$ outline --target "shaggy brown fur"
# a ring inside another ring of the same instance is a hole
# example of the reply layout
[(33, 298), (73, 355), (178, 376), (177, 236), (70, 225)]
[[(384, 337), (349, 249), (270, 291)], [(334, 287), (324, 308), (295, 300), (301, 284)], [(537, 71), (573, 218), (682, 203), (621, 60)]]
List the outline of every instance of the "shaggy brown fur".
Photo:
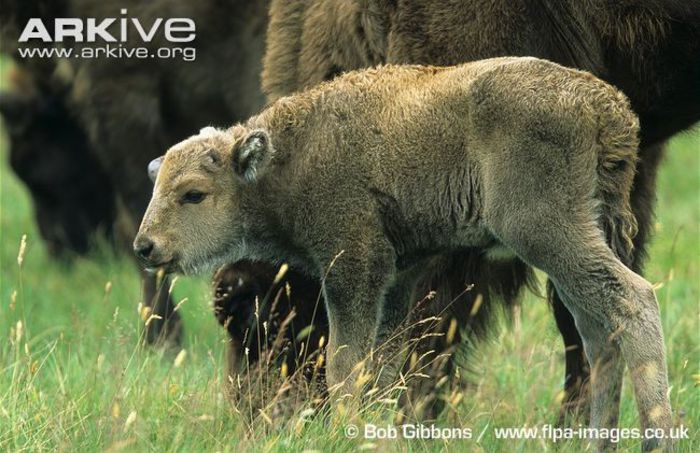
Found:
[[(568, 66), (586, 69), (612, 83), (626, 93), (641, 121), (641, 147), (631, 202), (639, 228), (632, 255), (626, 262), (636, 271), (641, 271), (651, 227), (657, 165), (661, 159), (664, 141), (674, 134), (689, 127), (700, 119), (700, 28), (700, 9), (697, 3), (673, 0), (579, 0), (490, 0), (435, 2), (400, 0), (353, 0), (339, 3), (326, 0), (309, 0), (296, 2), (272, 1), (263, 79), (264, 89), (271, 101), (345, 72), (379, 62), (436, 64), (444, 65), (497, 56), (531, 55), (549, 59)], [(489, 310), (493, 299), (502, 299), (509, 305), (529, 278), (523, 263), (502, 264), (497, 269), (475, 250), (451, 255), (436, 264), (431, 276), (426, 278), (423, 288), (437, 290), (438, 304), (444, 306), (453, 303), (469, 313), (476, 295), (484, 296), (477, 320), (463, 315), (457, 319), (479, 326), (478, 332), (488, 331)], [(552, 307), (566, 347), (565, 410), (579, 405), (581, 385), (588, 377), (588, 368), (580, 338), (570, 314), (550, 284)], [(459, 298), (467, 285), (473, 285), (473, 289)]]
[[(414, 291), (430, 257), (471, 247), (488, 254), (495, 249), (507, 249), (528, 265), (540, 268), (550, 276), (580, 328), (587, 354), (593, 365), (591, 426), (616, 427), (624, 361), (629, 365), (643, 428), (671, 428), (664, 346), (658, 308), (651, 285), (619, 261), (630, 253), (637, 226), (629, 202), (635, 169), (638, 123), (623, 94), (589, 74), (532, 58), (500, 58), (450, 68), (393, 66), (347, 74), (309, 91), (281, 99), (260, 114), (226, 131), (209, 128), (170, 149), (162, 160), (152, 198), (133, 246), (148, 267), (161, 267), (173, 272), (195, 273), (238, 259), (284, 260), (322, 281), (329, 322), (327, 382), (342, 393), (360, 393), (363, 361), (380, 390), (395, 382), (405, 361), (404, 341), (396, 341), (417, 297)], [(648, 438), (644, 448), (656, 448), (664, 441)]]
[[(322, 301), (313, 281), (300, 274), (285, 274), (278, 276), (279, 272), (271, 273), (271, 267), (260, 262), (241, 261), (220, 269), (215, 275), (214, 311), (217, 319), (230, 335), (228, 359), (228, 375), (234, 377), (259, 360), (262, 354), (275, 356), (265, 359), (265, 363), (273, 362), (276, 366), (285, 363), (290, 374), (300, 365), (300, 357), (309, 347), (316, 348), (328, 328)], [(300, 310), (296, 301), (305, 301), (307, 305), (313, 307), (311, 300), (319, 301), (314, 310)], [(272, 347), (275, 340), (281, 343)]]

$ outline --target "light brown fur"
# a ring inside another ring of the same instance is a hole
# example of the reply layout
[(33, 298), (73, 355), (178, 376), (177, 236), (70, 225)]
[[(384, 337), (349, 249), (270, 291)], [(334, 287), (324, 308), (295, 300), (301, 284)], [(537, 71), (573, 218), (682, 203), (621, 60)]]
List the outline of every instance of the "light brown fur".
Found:
[[(630, 253), (636, 225), (628, 202), (635, 170), (638, 122), (623, 95), (592, 75), (533, 58), (497, 58), (449, 68), (391, 66), (348, 74), (295, 96), (282, 98), (262, 113), (225, 131), (208, 129), (168, 150), (160, 167), (152, 199), (135, 242), (135, 248), (149, 266), (164, 266), (170, 271), (192, 273), (242, 258), (287, 263), (323, 281), (330, 331), (327, 378), (329, 383), (355, 393), (356, 364), (368, 359), (381, 385), (394, 381), (401, 361), (371, 356), (395, 331), (408, 315), (415, 286), (430, 257), (467, 248), (508, 248), (521, 260), (548, 273), (577, 322), (593, 369), (591, 422), (594, 427), (616, 426), (624, 358), (630, 368), (643, 426), (668, 429), (671, 424), (663, 340), (655, 297), (650, 284), (622, 264), (619, 257)], [(605, 234), (614, 236), (609, 247)]]

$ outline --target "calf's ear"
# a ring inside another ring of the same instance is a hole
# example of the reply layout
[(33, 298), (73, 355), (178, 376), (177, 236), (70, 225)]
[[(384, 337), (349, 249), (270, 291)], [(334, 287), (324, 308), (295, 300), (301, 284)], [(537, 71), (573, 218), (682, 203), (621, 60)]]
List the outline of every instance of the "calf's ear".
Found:
[(155, 183), (157, 176), (163, 160), (164, 156), (160, 156), (149, 163), (147, 168), (148, 174), (149, 177), (152, 182)]
[(261, 129), (257, 129), (250, 132), (240, 144), (236, 145), (232, 153), (233, 161), (233, 169), (236, 175), (247, 182), (254, 182), (264, 171), (271, 158), (274, 151), (272, 147), (271, 141), (268, 133)]

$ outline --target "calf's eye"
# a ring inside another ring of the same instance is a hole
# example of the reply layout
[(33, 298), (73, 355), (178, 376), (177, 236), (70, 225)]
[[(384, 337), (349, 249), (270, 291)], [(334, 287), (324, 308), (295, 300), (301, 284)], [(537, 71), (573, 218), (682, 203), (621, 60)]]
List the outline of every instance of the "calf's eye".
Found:
[(183, 195), (180, 201), (183, 204), (197, 204), (201, 202), (206, 196), (206, 194), (202, 192), (194, 190), (191, 190)]

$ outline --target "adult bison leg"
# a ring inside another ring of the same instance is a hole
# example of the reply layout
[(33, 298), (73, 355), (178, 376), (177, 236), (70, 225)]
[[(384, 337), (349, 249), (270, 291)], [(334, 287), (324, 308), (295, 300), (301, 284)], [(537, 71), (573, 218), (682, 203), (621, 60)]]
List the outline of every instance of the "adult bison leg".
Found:
[[(214, 301), (213, 305), (215, 317), (228, 334), (226, 357), (226, 373), (225, 385), (228, 395), (235, 399), (238, 395), (234, 383), (238, 374), (244, 369), (244, 361), (257, 362), (262, 347), (257, 342), (258, 336), (254, 334), (258, 327), (254, 317), (254, 313), (259, 300), (265, 296), (264, 291), (261, 287), (261, 281), (267, 282), (268, 286), (272, 284), (274, 276), (273, 270), (262, 270), (258, 269), (256, 274), (249, 263), (237, 263), (227, 265), (219, 269), (213, 277)], [(247, 338), (251, 338), (256, 342), (249, 349), (248, 356), (244, 353), (246, 346)], [(268, 318), (263, 314), (263, 320)]]
[[(563, 424), (568, 415), (586, 414), (588, 406), (588, 383), (590, 375), (589, 365), (584, 353), (582, 339), (576, 327), (573, 317), (564, 305), (551, 282), (548, 282), (548, 294), (558, 328), (563, 338), (565, 349), (566, 367), (564, 385), (565, 396), (562, 403), (559, 423)], [(637, 220), (638, 232), (634, 239), (634, 248), (631, 262), (624, 263), (636, 273), (641, 274), (646, 256), (646, 248), (651, 232), (656, 190), (656, 182), (659, 164), (662, 159), (665, 148), (665, 143), (640, 148), (640, 161), (638, 162), (630, 200), (632, 210)]]
[[(159, 97), (158, 77), (144, 76), (143, 67), (137, 71), (127, 65), (114, 66), (96, 62), (94, 66), (88, 65), (81, 68), (74, 84), (73, 99), (102, 167), (108, 169), (114, 187), (123, 203), (129, 222), (135, 232), (148, 204), (152, 188), (147, 172), (148, 162), (164, 152), (167, 144)], [(149, 343), (164, 341), (178, 343), (181, 336), (181, 321), (170, 296), (168, 280), (144, 274), (143, 293), (143, 303), (152, 309), (152, 314), (160, 318), (153, 318), (146, 328), (145, 340)]]
[(576, 417), (580, 414), (588, 414), (588, 384), (590, 376), (590, 368), (584, 352), (583, 342), (575, 324), (574, 318), (563, 303), (552, 282), (548, 280), (547, 285), (547, 293), (554, 315), (557, 326), (562, 336), (565, 348), (565, 365), (564, 396), (562, 400), (559, 421), (560, 426), (565, 424), (568, 416)]
[[(214, 313), (218, 321), (228, 333), (227, 370), (227, 382), (234, 382), (238, 374), (255, 368), (259, 360), (272, 358), (272, 362), (263, 365), (279, 366), (283, 360), (290, 376), (298, 367), (307, 365), (306, 360), (315, 360), (320, 352), (318, 348), (321, 336), (328, 340), (328, 328), (323, 300), (320, 299), (320, 285), (318, 281), (290, 269), (283, 277), (279, 274), (279, 269), (265, 263), (243, 261), (223, 266), (214, 276)], [(238, 396), (234, 387), (229, 386), (229, 393), (234, 398)], [(304, 374), (310, 379), (318, 376)]]
[(159, 278), (158, 275), (153, 275), (143, 271), (142, 272), (144, 301), (146, 305), (150, 307), (152, 314), (157, 315), (148, 324), (145, 328), (145, 341), (149, 344), (160, 344), (177, 345), (181, 343), (182, 327), (182, 322), (180, 316), (174, 309), (174, 305), (169, 290), (169, 283), (167, 278)]

